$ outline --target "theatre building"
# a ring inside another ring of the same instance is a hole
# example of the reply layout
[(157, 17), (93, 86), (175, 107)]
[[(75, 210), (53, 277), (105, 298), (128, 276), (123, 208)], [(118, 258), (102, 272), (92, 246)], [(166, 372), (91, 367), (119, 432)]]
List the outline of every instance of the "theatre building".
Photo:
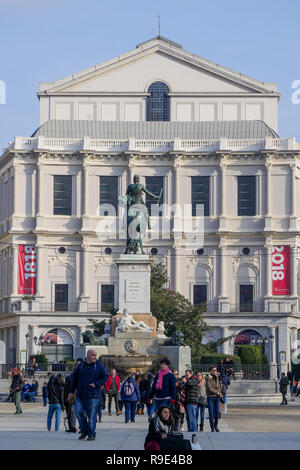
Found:
[[(277, 113), (280, 96), (276, 84), (259, 81), (185, 51), (181, 45), (160, 36), (138, 45), (134, 50), (57, 81), (39, 85), (40, 127), (29, 137), (15, 137), (0, 158), (0, 361), (4, 363), (24, 362), (29, 354), (44, 351), (51, 361), (75, 357), (82, 333), (89, 325), (88, 319), (108, 319), (104, 306), (109, 304), (118, 309), (118, 270), (115, 261), (124, 251), (126, 241), (121, 231), (123, 218), (118, 202), (135, 175), (139, 175), (142, 183), (154, 194), (162, 193), (159, 211), (154, 213), (151, 197), (146, 197), (152, 226), (144, 242), (146, 252), (156, 261), (166, 264), (171, 288), (180, 292), (196, 305), (205, 305), (205, 319), (212, 328), (209, 338), (216, 339), (233, 334), (239, 335), (220, 347), (223, 352), (232, 353), (239, 342), (262, 342), (270, 362), (277, 363), (285, 370), (295, 352), (300, 328), (299, 301), (299, 228), (300, 206), (299, 165), (300, 147), (293, 137), (278, 135)], [(204, 238), (194, 243), (189, 242), (197, 219), (197, 205), (202, 205)], [(169, 223), (170, 233), (163, 237), (154, 234), (157, 226)], [(171, 209), (176, 204), (182, 209), (176, 221)]]

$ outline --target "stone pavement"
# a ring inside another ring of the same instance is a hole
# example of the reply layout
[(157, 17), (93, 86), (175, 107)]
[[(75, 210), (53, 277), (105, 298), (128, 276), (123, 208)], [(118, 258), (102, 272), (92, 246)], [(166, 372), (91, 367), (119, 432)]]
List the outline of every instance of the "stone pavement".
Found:
[[(65, 433), (62, 419), (60, 432), (47, 432), (46, 427), (46, 420), (47, 408), (38, 405), (28, 404), (23, 404), (23, 414), (14, 416), (14, 405), (8, 404), (0, 404), (0, 450), (88, 450), (142, 450), (148, 425), (146, 416), (136, 416), (136, 423), (124, 424), (124, 413), (118, 417), (114, 415), (109, 417), (106, 410), (103, 415), (103, 423), (97, 423), (97, 434), (96, 441), (78, 441), (78, 434)], [(245, 432), (235, 433), (226, 423), (226, 416), (220, 422), (220, 433), (201, 432), (196, 434), (202, 450), (269, 450), (280, 449), (290, 450), (295, 449), (300, 450), (300, 433), (275, 433)], [(207, 419), (204, 427), (209, 432), (209, 424)], [(186, 437), (191, 437), (191, 433), (185, 432)]]

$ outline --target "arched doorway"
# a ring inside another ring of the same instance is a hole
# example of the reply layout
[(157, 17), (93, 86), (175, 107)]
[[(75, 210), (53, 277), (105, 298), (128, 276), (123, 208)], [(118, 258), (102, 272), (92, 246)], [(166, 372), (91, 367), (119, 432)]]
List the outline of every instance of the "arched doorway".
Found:
[(58, 362), (60, 361), (71, 360), (73, 359), (73, 340), (71, 335), (65, 330), (58, 328), (48, 331), (44, 336), (44, 342), (42, 346), (42, 351), (46, 356), (49, 363)]
[(237, 354), (238, 348), (238, 346), (243, 345), (257, 345), (262, 343), (263, 339), (262, 335), (258, 332), (255, 330), (248, 329), (240, 332), (236, 337), (234, 343), (234, 354)]

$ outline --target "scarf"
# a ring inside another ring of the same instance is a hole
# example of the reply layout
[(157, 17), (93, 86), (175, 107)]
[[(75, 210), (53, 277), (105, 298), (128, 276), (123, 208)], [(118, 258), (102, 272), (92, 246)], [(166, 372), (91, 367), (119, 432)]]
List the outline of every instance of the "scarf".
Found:
[(169, 373), (170, 373), (170, 369), (169, 368), (165, 370), (166, 371), (160, 370), (158, 372), (158, 377), (155, 388), (158, 390), (162, 390), (163, 386), (163, 377)]
[(171, 426), (168, 426), (170, 425), (164, 423), (160, 420), (158, 416), (156, 416), (155, 419), (155, 432), (157, 433), (164, 434), (168, 434), (170, 431), (171, 433)]

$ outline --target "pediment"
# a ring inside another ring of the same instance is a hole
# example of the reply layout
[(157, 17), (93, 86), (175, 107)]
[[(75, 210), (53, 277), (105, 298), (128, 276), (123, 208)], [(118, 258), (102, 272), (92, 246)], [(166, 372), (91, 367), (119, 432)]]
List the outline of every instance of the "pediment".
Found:
[(171, 93), (180, 94), (207, 94), (211, 93), (238, 94), (250, 93), (261, 94), (277, 94), (276, 84), (265, 84), (254, 79), (247, 77), (189, 53), (178, 47), (174, 47), (158, 40), (152, 40), (133, 51), (78, 73), (55, 82), (41, 84), (41, 90), (39, 94), (43, 94), (43, 90), (47, 90), (47, 94), (97, 94), (134, 93), (141, 94), (146, 92), (149, 85), (155, 80), (165, 81), (171, 89)]

